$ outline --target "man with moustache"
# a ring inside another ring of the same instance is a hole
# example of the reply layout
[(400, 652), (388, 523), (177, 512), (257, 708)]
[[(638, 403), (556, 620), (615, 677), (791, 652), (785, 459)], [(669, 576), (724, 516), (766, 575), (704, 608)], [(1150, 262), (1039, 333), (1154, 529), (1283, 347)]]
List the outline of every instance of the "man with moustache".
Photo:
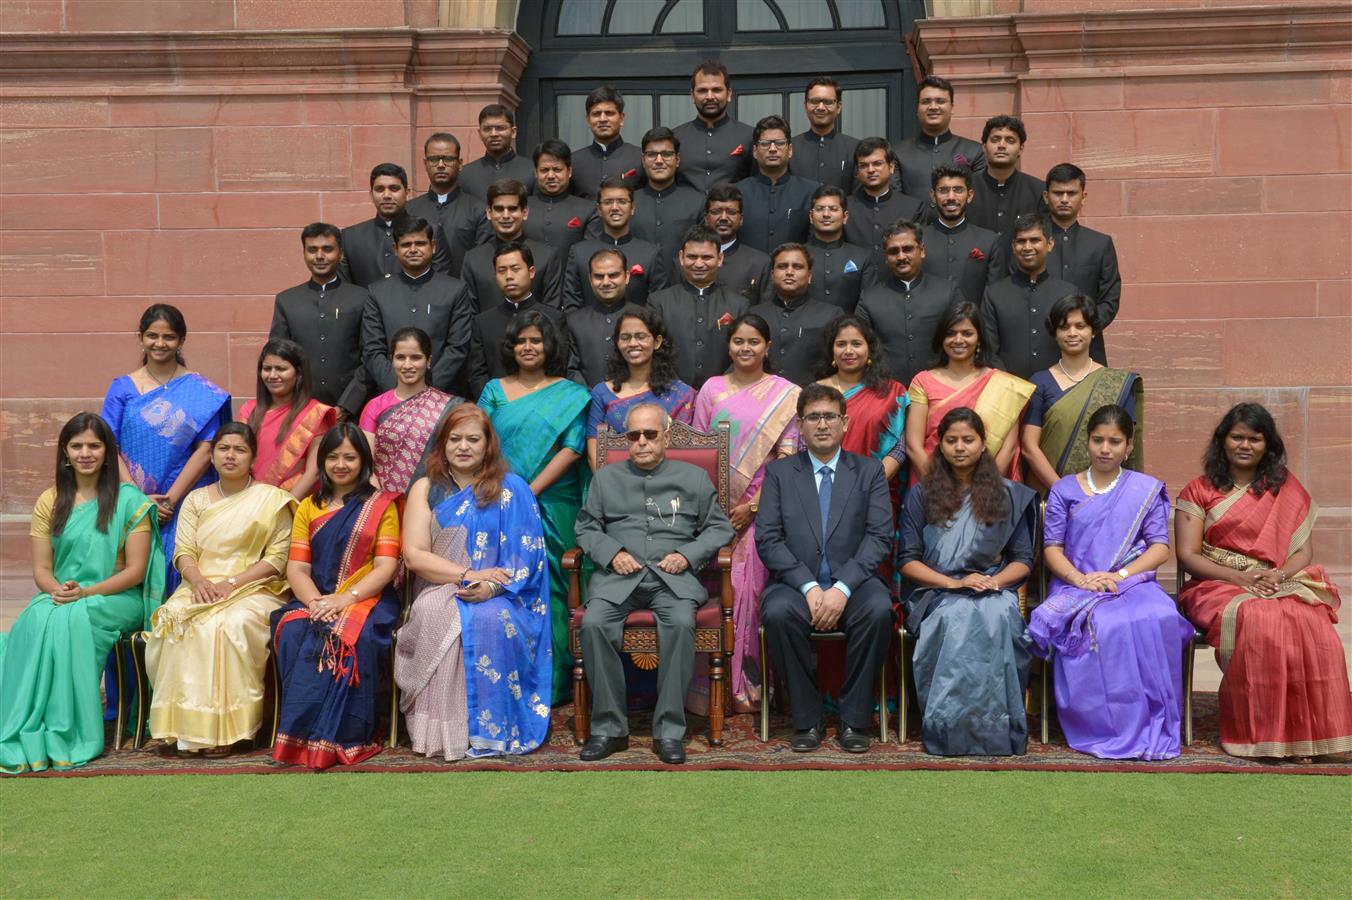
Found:
[(965, 166), (975, 174), (984, 170), (987, 164), (981, 143), (951, 134), (950, 128), (953, 112), (954, 89), (950, 81), (930, 74), (919, 83), (917, 100), (919, 132), (916, 136), (897, 145), (896, 151), (901, 169), (903, 190), (921, 197), (930, 183), (931, 173), (937, 165)]
[(648, 296), (648, 304), (660, 312), (671, 335), (679, 336), (673, 341), (676, 369), (680, 379), (698, 390), (710, 376), (724, 373), (729, 368), (728, 343), (730, 325), (751, 306), (744, 297), (716, 283), (723, 256), (718, 233), (702, 225), (696, 225), (687, 230), (678, 258), (680, 282)]
[(531, 161), (518, 156), (514, 149), (517, 136), (515, 117), (511, 110), (499, 104), (488, 104), (481, 109), (478, 116), (478, 133), (485, 150), (483, 156), (465, 166), (460, 177), (461, 186), (470, 195), (486, 202), (488, 187), (494, 182), (505, 179), (517, 180), (529, 190), (534, 184), (534, 168)]
[(269, 338), (293, 340), (303, 348), (310, 363), (313, 381), (310, 394), (321, 402), (338, 407), (341, 417), (354, 419), (359, 415), (368, 395), (367, 379), (362, 357), (362, 317), (368, 297), (367, 290), (343, 281), (337, 273), (342, 255), (341, 234), (337, 226), (315, 221), (300, 232), (304, 261), (311, 277), (306, 282), (276, 295)]
[(889, 227), (884, 236), (886, 267), (878, 281), (865, 287), (855, 314), (873, 327), (886, 351), (892, 377), (908, 385), (916, 373), (934, 364), (930, 347), (935, 331), (949, 308), (963, 299), (955, 285), (924, 273), (926, 254), (922, 226), (913, 221), (900, 221)]
[(769, 295), (770, 260), (766, 253), (743, 243), (739, 238), (743, 220), (744, 202), (740, 191), (734, 184), (720, 183), (709, 189), (705, 203), (704, 224), (718, 234), (723, 258), (718, 274), (718, 283), (754, 303)]
[(621, 178), (608, 178), (600, 185), (600, 194), (595, 210), (599, 211), (602, 233), (599, 238), (580, 241), (571, 249), (565, 267), (562, 308), (567, 310), (584, 305), (589, 300), (590, 284), (588, 262), (596, 251), (605, 247), (621, 248), (628, 262), (629, 268), (625, 298), (628, 303), (642, 304), (646, 302), (650, 292), (663, 289), (668, 283), (666, 268), (661, 259), (661, 250), (656, 244), (634, 238), (630, 229), (633, 207), (633, 191)]
[(735, 183), (750, 174), (752, 135), (752, 127), (730, 118), (726, 110), (732, 97), (730, 77), (725, 66), (716, 60), (704, 60), (693, 71), (691, 95), (696, 111), (696, 118), (675, 128), (675, 134), (684, 150), (679, 169), (681, 175), (696, 190), (707, 192), (713, 185), (723, 182)]
[[(342, 231), (343, 254), (339, 271), (344, 280), (362, 287), (368, 287), (382, 280), (392, 278), (401, 270), (395, 251), (394, 234), (396, 222), (407, 216), (405, 208), (408, 197), (408, 178), (404, 168), (392, 163), (383, 163), (374, 167), (370, 174), (370, 194), (376, 214), (374, 218), (350, 226)], [(430, 265), (439, 272), (449, 272), (451, 261), (445, 243), (436, 226), (432, 226), (435, 250)]]
[(786, 242), (801, 242), (807, 238), (809, 200), (818, 183), (788, 173), (793, 151), (789, 141), (789, 125), (779, 116), (768, 116), (758, 122), (753, 132), (753, 157), (757, 171), (736, 184), (742, 194), (745, 212), (739, 238), (751, 246), (766, 252)]
[(491, 233), (483, 212), (483, 203), (460, 189), (459, 178), (462, 161), (459, 140), (451, 133), (437, 132), (428, 138), (424, 146), (424, 162), (429, 180), (429, 189), (427, 193), (409, 200), (406, 209), (408, 215), (424, 218), (436, 225), (444, 240), (449, 259), (448, 273), (459, 278), (465, 253), (487, 239)]
[(862, 288), (876, 278), (871, 250), (845, 241), (842, 234), (849, 217), (844, 190), (833, 185), (822, 185), (815, 190), (811, 198), (810, 217), (811, 235), (805, 243), (811, 258), (813, 275), (810, 293), (814, 298), (837, 307), (844, 312), (853, 312), (861, 295)]
[(811, 298), (812, 262), (806, 247), (797, 243), (785, 243), (776, 248), (772, 257), (771, 275), (774, 293), (770, 300), (754, 306), (748, 311), (761, 316), (770, 326), (770, 355), (781, 376), (799, 386), (811, 383), (816, 377), (815, 368), (819, 362), (826, 330), (841, 313), (836, 307)]
[(680, 143), (671, 129), (659, 126), (645, 132), (641, 142), (641, 155), (645, 184), (635, 192), (634, 213), (631, 225), (635, 237), (659, 245), (664, 268), (672, 272), (685, 233), (694, 225), (703, 221), (705, 202), (704, 194), (678, 181), (677, 176), (680, 163)]
[(526, 186), (518, 181), (505, 179), (491, 184), (487, 190), (486, 214), (494, 236), (466, 254), (462, 271), (476, 313), (496, 301), (497, 291), (496, 266), (494, 259), (498, 247), (510, 242), (517, 242), (529, 247), (534, 258), (536, 271), (531, 292), (540, 303), (559, 308), (562, 290), (564, 256), (545, 242), (527, 237), (524, 232), (530, 211)]
[[(1047, 260), (1047, 268), (1054, 276), (1075, 285), (1079, 292), (1095, 299), (1101, 328), (1106, 328), (1115, 318), (1119, 310), (1122, 284), (1113, 239), (1109, 235), (1083, 226), (1077, 221), (1087, 194), (1085, 173), (1072, 163), (1061, 163), (1048, 172), (1044, 199), (1050, 210), (1054, 243)], [(1106, 348), (1101, 329), (1091, 344), (1090, 357), (1106, 366)]]
[(1048, 313), (1055, 301), (1079, 292), (1075, 285), (1057, 278), (1047, 270), (1046, 262), (1054, 244), (1050, 222), (1045, 216), (1026, 214), (1015, 222), (1012, 240), (1012, 251), (1018, 271), (987, 286), (981, 306), (983, 340), (996, 359), (998, 367), (1025, 379), (1057, 362), (1060, 355), (1053, 333), (1046, 323)]
[(880, 271), (884, 266), (883, 235), (890, 226), (897, 221), (918, 219), (923, 210), (922, 201), (899, 190), (892, 184), (896, 169), (889, 143), (882, 138), (872, 137), (861, 140), (855, 148), (855, 173), (859, 184), (849, 202), (850, 215), (844, 229), (845, 241), (872, 249), (874, 267)]
[(965, 168), (942, 165), (935, 168), (932, 177), (931, 201), (937, 207), (938, 217), (934, 222), (925, 226), (925, 270), (929, 276), (947, 281), (958, 288), (966, 300), (976, 304), (980, 303), (987, 285), (1008, 275), (1008, 243), (993, 232), (974, 224), (967, 214), (971, 197), (971, 173)]
[(587, 300), (579, 307), (569, 309), (565, 313), (567, 328), (577, 359), (577, 381), (589, 388), (605, 380), (607, 363), (612, 351), (614, 328), (629, 307), (624, 297), (630, 277), (628, 259), (619, 248), (601, 247), (593, 251), (587, 261), (590, 287)]
[(534, 151), (535, 185), (531, 192), (530, 215), (526, 221), (524, 233), (527, 238), (548, 244), (564, 259), (573, 245), (585, 238), (599, 233), (600, 225), (595, 204), (569, 192), (572, 175), (572, 153), (562, 141), (551, 139), (541, 143)]
[(859, 139), (840, 133), (837, 123), (843, 110), (843, 92), (836, 80), (827, 76), (817, 76), (808, 83), (805, 93), (804, 107), (809, 126), (808, 130), (794, 137), (792, 143), (793, 154), (788, 164), (792, 174), (826, 185), (833, 185), (848, 194), (854, 189), (854, 151)]
[(587, 123), (593, 138), (593, 142), (573, 152), (572, 190), (576, 195), (595, 200), (601, 181), (616, 176), (633, 189), (639, 188), (643, 175), (640, 149), (624, 141), (620, 134), (625, 120), (623, 94), (613, 87), (606, 85), (591, 90), (585, 101)]
[[(497, 247), (494, 254), (496, 284), (500, 301), (484, 309), (475, 316), (472, 323), (468, 372), (468, 382), (472, 397), (477, 399), (489, 381), (507, 374), (501, 358), (501, 347), (511, 321), (520, 312), (537, 311), (549, 318), (558, 326), (561, 334), (566, 335), (562, 313), (556, 308), (541, 303), (532, 295), (532, 283), (535, 273), (533, 254), (527, 245), (516, 242), (506, 242)], [(576, 369), (570, 348), (564, 347), (570, 373)]]
[(984, 126), (982, 141), (987, 164), (985, 171), (973, 175), (973, 196), (967, 215), (974, 224), (998, 234), (1002, 243), (1007, 243), (1015, 220), (1021, 215), (1041, 212), (1045, 187), (1041, 180), (1020, 171), (1017, 167), (1027, 140), (1025, 127), (1021, 120), (1015, 116), (1001, 115), (988, 119)]
[(464, 370), (468, 355), (473, 308), (467, 286), (460, 279), (434, 271), (431, 264), (433, 253), (433, 227), (426, 219), (404, 217), (394, 224), (394, 239), (401, 270), (396, 277), (384, 279), (371, 287), (363, 315), (362, 338), (366, 368), (377, 393), (393, 389), (396, 381), (390, 362), (390, 337), (404, 327), (418, 327), (428, 334), (432, 343), (431, 367), (427, 381), (432, 386), (449, 393)]

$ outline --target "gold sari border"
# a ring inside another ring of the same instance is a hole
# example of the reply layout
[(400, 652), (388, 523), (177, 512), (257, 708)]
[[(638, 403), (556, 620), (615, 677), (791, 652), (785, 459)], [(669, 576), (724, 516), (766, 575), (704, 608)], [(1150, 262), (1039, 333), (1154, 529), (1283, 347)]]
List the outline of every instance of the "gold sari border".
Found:
[(1221, 747), (1231, 755), (1245, 757), (1296, 757), (1329, 755), (1352, 752), (1352, 734), (1333, 738), (1287, 742), (1263, 742), (1251, 744), (1238, 744), (1222, 742)]

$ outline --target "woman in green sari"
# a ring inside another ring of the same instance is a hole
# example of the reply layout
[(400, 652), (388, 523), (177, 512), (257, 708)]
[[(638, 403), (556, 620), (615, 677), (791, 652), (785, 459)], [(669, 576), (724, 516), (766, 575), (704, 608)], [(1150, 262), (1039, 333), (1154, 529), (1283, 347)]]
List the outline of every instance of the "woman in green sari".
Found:
[(568, 699), (572, 664), (568, 649), (567, 579), (560, 563), (563, 553), (575, 544), (574, 526), (590, 470), (578, 463), (585, 451), (587, 411), (591, 393), (579, 385), (563, 378), (567, 355), (557, 325), (536, 310), (518, 314), (509, 325), (499, 352), (507, 376), (488, 382), (477, 404), (488, 414), (500, 440), (504, 454), (515, 473), (527, 481), (539, 505), (547, 552), (553, 661), (553, 704)]
[(38, 497), (31, 523), (34, 580), (41, 591), (22, 612), (8, 635), (0, 634), (0, 771), (11, 773), (72, 768), (86, 763), (104, 751), (104, 726), (99, 681), (110, 650), (121, 634), (146, 627), (163, 594), (164, 571), (156, 505), (133, 484), (119, 484), (118, 445), (109, 426), (93, 413), (80, 413), (65, 424), (58, 439), (55, 485)]
[(1089, 357), (1091, 343), (1101, 332), (1095, 301), (1084, 295), (1071, 295), (1054, 302), (1047, 318), (1047, 327), (1054, 335), (1062, 358), (1047, 370), (1034, 373), (1030, 379), (1037, 389), (1026, 407), (1021, 435), (1022, 450), (1027, 464), (1030, 486), (1039, 487), (1044, 493), (1062, 477), (1084, 471), (1089, 465), (1086, 424), (1092, 412), (1108, 404), (1122, 407), (1134, 418), (1137, 438), (1124, 467), (1141, 472), (1143, 461), (1143, 390), (1141, 378), (1136, 373), (1102, 366)]

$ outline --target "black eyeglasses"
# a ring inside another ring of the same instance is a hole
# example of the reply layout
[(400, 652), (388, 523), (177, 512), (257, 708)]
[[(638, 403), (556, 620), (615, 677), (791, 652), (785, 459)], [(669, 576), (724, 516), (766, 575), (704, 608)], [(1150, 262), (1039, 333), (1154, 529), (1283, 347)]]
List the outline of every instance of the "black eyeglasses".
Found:
[(458, 156), (440, 155), (430, 155), (425, 157), (426, 162), (433, 165), (440, 164), (445, 164), (450, 165), (458, 163), (460, 159)]
[(765, 149), (775, 148), (782, 149), (788, 146), (789, 141), (785, 139), (762, 139), (755, 142), (756, 146)]
[(824, 423), (829, 424), (834, 424), (844, 418), (841, 414), (833, 412), (816, 412), (807, 414), (802, 417), (803, 421), (810, 424)]
[(643, 151), (642, 156), (649, 160), (654, 160), (658, 159), (669, 160), (673, 159), (677, 156), (677, 152), (673, 150), (664, 150), (662, 151)]
[(641, 439), (651, 442), (655, 441), (664, 431), (656, 429), (643, 429), (641, 430), (633, 430), (625, 432), (625, 437), (629, 443), (636, 443)]

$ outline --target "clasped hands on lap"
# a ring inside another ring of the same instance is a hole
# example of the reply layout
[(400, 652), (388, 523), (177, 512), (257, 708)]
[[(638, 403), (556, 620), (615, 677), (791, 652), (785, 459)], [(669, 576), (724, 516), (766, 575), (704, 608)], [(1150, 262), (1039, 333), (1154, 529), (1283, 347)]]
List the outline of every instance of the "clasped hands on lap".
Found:
[(805, 595), (812, 626), (815, 630), (824, 632), (834, 630), (845, 608), (848, 599), (842, 591), (834, 587), (824, 589), (819, 586), (815, 586), (808, 589)]
[[(634, 574), (642, 570), (645, 566), (631, 554), (621, 549), (612, 559), (609, 567), (618, 574), (624, 576)], [(689, 562), (680, 552), (671, 552), (656, 563), (656, 567), (669, 574), (679, 574), (689, 569)]]

